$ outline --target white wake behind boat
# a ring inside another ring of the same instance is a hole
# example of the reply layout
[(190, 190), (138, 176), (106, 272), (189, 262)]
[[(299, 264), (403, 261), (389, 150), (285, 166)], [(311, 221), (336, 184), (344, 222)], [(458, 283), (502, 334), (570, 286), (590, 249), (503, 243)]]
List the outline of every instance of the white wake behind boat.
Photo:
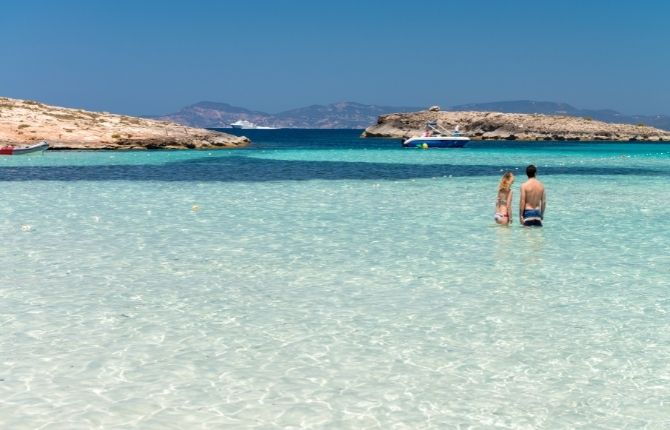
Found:
[(8, 146), (0, 147), (0, 155), (20, 155), (39, 152), (43, 152), (49, 148), (49, 144), (45, 141), (42, 141), (35, 144), (26, 146)]

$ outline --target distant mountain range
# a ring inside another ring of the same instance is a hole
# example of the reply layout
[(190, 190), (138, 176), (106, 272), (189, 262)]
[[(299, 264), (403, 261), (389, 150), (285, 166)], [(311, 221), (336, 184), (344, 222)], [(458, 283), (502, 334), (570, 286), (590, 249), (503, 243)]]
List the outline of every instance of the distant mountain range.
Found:
[[(428, 107), (407, 107), (368, 105), (354, 102), (342, 102), (325, 105), (314, 105), (273, 114), (215, 102), (204, 101), (186, 107), (175, 113), (150, 118), (170, 121), (194, 127), (215, 128), (227, 128), (236, 120), (244, 119), (261, 126), (270, 126), (282, 128), (313, 128), (330, 129), (335, 128), (362, 129), (376, 123), (378, 116), (397, 112), (413, 112), (423, 110)], [(610, 123), (643, 124), (670, 131), (670, 116), (664, 115), (647, 116), (639, 115), (627, 115), (608, 109), (598, 110), (580, 109), (564, 103), (521, 100), (459, 105), (441, 108), (447, 111), (491, 111), (509, 113), (531, 113), (585, 117)]]
[(185, 107), (176, 113), (160, 116), (151, 116), (155, 119), (171, 121), (195, 127), (214, 128), (227, 128), (232, 123), (241, 119), (250, 121), (260, 126), (269, 126), (281, 128), (362, 129), (374, 123), (379, 115), (395, 112), (410, 112), (424, 109), (420, 107), (396, 107), (368, 105), (352, 102), (343, 102), (326, 105), (315, 105), (289, 110), (275, 114), (250, 110), (225, 103), (204, 101)]

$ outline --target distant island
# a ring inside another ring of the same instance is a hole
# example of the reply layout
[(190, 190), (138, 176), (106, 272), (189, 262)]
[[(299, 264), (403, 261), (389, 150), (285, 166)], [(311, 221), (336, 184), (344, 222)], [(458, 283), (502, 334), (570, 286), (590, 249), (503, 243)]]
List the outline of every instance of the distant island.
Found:
[[(228, 128), (233, 123), (239, 120), (248, 120), (260, 126), (285, 128), (348, 129), (363, 129), (374, 123), (379, 116), (392, 113), (413, 112), (420, 111), (424, 107), (414, 106), (392, 106), (370, 105), (353, 102), (342, 102), (323, 105), (313, 105), (272, 114), (223, 103), (204, 101), (183, 108), (176, 113), (146, 117), (174, 122), (194, 127), (213, 128)], [(670, 116), (662, 115), (645, 116), (641, 115), (626, 115), (610, 109), (593, 110), (577, 108), (565, 103), (519, 100), (461, 105), (442, 108), (446, 111), (471, 111), (539, 114), (579, 117), (610, 123), (642, 124), (670, 131)]]
[(380, 116), (375, 124), (365, 129), (362, 137), (381, 137), (404, 138), (420, 135), (428, 121), (436, 121), (442, 128), (453, 129), (458, 126), (461, 132), (474, 140), (565, 141), (670, 141), (670, 132), (656, 128), (643, 125), (613, 124), (586, 118), (561, 115), (525, 114), (490, 112), (446, 112), (435, 109), (408, 113), (396, 113)]
[(52, 149), (182, 149), (187, 148), (198, 149), (239, 147), (249, 145), (249, 139), (215, 131), (189, 127), (179, 124), (143, 118), (51, 106), (36, 101), (15, 99), (0, 97), (0, 144), (18, 145), (33, 143), (45, 139)]
[(157, 116), (148, 116), (152, 118), (170, 121), (196, 127), (215, 128), (229, 128), (231, 124), (239, 120), (246, 120), (261, 126), (281, 128), (336, 129), (363, 129), (380, 115), (395, 112), (409, 112), (417, 110), (421, 107), (400, 107), (368, 105), (352, 102), (343, 102), (324, 105), (314, 105), (285, 111), (275, 114), (252, 110), (224, 103), (204, 101), (183, 108), (175, 113)]

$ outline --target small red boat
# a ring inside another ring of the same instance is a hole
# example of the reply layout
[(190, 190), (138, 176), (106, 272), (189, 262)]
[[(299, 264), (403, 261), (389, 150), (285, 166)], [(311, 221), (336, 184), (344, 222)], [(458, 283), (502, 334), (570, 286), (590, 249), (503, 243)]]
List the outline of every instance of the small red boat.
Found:
[(46, 141), (42, 141), (33, 145), (25, 146), (8, 146), (0, 147), (0, 155), (19, 155), (37, 152), (42, 152), (48, 149), (49, 145)]

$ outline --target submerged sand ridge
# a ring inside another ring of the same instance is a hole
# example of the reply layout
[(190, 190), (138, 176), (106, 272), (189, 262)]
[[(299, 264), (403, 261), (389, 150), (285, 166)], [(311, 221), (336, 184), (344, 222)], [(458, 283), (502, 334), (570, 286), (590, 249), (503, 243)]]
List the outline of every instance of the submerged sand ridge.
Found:
[(57, 107), (33, 101), (0, 97), (0, 144), (25, 145), (46, 140), (52, 149), (200, 149), (243, 147), (250, 143), (249, 139), (209, 130), (189, 127), (174, 123), (121, 115)]
[(437, 121), (441, 127), (451, 130), (458, 126), (463, 134), (474, 140), (515, 140), (530, 141), (553, 140), (612, 141), (670, 141), (670, 131), (663, 130), (643, 125), (613, 124), (580, 117), (536, 114), (521, 114), (490, 112), (456, 112), (428, 110), (408, 113), (396, 113), (380, 116), (376, 124), (365, 129), (362, 137), (382, 137), (405, 138), (421, 135), (427, 121)]

